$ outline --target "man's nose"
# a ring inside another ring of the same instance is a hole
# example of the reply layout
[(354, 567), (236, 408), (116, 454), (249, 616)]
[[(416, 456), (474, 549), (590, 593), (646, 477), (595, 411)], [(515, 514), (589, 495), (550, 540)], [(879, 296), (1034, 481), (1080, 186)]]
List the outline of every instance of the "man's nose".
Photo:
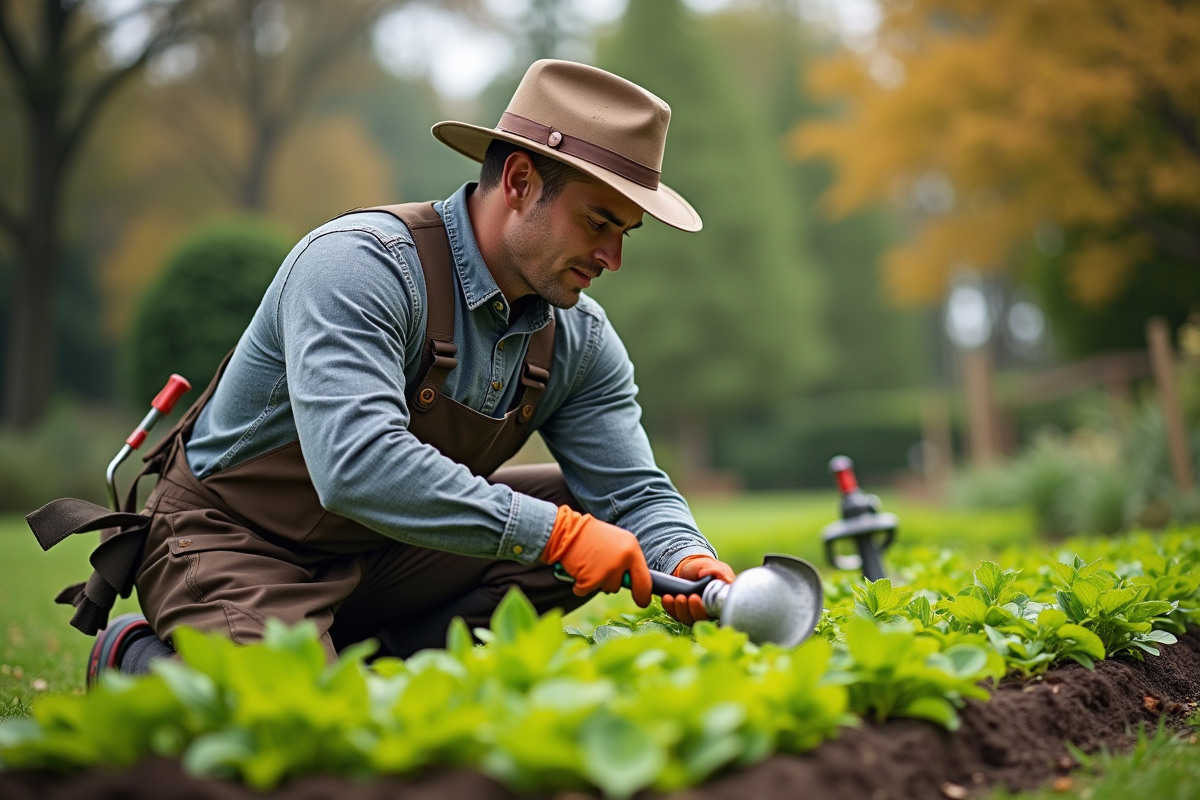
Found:
[(618, 234), (615, 241), (607, 243), (596, 251), (595, 256), (596, 260), (603, 265), (606, 270), (615, 271), (619, 270), (622, 260), (622, 237)]

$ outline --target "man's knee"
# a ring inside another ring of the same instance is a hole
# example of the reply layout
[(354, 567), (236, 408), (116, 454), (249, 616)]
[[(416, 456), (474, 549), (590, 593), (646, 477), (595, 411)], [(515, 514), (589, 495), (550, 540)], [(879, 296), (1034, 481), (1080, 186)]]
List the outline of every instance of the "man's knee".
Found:
[(501, 467), (488, 477), (489, 483), (506, 485), (518, 492), (559, 505), (566, 505), (583, 514), (584, 510), (567, 485), (560, 466), (556, 463), (548, 464), (516, 465)]

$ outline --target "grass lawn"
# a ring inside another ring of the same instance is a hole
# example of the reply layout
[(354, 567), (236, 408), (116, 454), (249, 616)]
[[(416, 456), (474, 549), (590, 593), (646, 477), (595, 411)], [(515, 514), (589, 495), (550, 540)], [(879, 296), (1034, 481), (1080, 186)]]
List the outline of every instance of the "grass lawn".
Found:
[[(72, 607), (54, 604), (53, 598), (65, 585), (85, 580), (90, 573), (87, 557), (98, 540), (96, 535), (72, 536), (49, 552), (43, 553), (21, 516), (0, 516), (0, 717), (29, 714), (31, 700), (39, 694), (82, 692), (84, 684), (84, 666), (93, 640), (68, 625), (73, 612)], [(133, 598), (118, 602), (115, 614), (137, 609)]]

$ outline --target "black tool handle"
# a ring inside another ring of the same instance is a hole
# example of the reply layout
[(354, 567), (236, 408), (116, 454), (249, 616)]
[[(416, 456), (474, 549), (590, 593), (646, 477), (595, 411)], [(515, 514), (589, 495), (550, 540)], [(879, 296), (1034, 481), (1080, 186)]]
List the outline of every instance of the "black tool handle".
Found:
[(652, 593), (659, 596), (670, 595), (687, 595), (694, 594), (701, 595), (705, 587), (713, 580), (714, 576), (706, 576), (696, 581), (690, 581), (664, 573), (651, 570), (652, 586)]
[(868, 534), (857, 537), (856, 542), (861, 560), (861, 567), (864, 577), (871, 582), (887, 577), (882, 564), (881, 553), (872, 536)]
[[(713, 580), (714, 576), (706, 576), (696, 581), (690, 581), (654, 570), (650, 570), (652, 581), (652, 594), (660, 596), (667, 595), (694, 594), (702, 594), (704, 587)], [(574, 578), (568, 574), (561, 563), (555, 563), (553, 570), (556, 579), (573, 584)], [(629, 573), (625, 572), (621, 585), (628, 589), (630, 585)]]

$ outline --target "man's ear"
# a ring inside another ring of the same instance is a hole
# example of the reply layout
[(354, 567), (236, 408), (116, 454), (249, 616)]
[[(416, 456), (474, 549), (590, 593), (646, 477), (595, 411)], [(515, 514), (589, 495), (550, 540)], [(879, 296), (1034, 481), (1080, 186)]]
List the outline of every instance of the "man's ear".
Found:
[(526, 153), (514, 152), (505, 161), (501, 179), (501, 189), (506, 206), (511, 210), (523, 215), (532, 209), (541, 197), (543, 182), (532, 161)]

